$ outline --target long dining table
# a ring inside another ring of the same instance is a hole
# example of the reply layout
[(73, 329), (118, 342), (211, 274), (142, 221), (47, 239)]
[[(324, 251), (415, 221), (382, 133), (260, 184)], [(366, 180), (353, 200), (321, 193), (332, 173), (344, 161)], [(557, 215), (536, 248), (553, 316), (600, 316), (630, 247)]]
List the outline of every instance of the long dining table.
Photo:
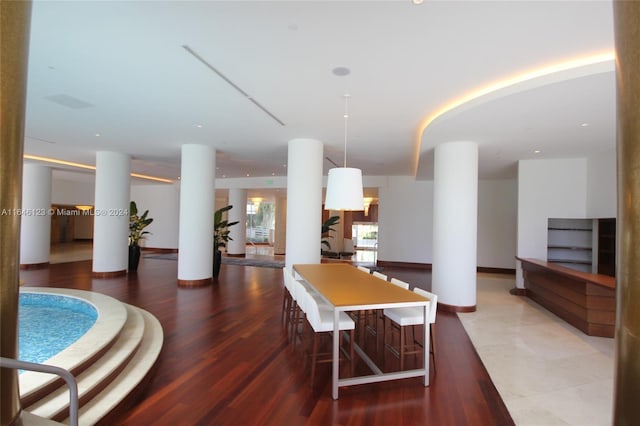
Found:
[[(293, 264), (293, 270), (305, 281), (316, 290), (321, 297), (333, 307), (334, 323), (332, 357), (332, 399), (338, 399), (340, 387), (416, 377), (423, 377), (424, 386), (429, 386), (429, 356), (430, 328), (428, 323), (429, 299), (360, 270), (352, 265), (344, 263), (327, 263), (323, 264)], [(374, 374), (363, 376), (339, 378), (339, 316), (340, 312), (393, 308), (419, 306), (424, 308), (425, 324), (424, 328), (423, 368), (402, 371), (384, 372), (354, 341), (354, 349), (370, 368)]]

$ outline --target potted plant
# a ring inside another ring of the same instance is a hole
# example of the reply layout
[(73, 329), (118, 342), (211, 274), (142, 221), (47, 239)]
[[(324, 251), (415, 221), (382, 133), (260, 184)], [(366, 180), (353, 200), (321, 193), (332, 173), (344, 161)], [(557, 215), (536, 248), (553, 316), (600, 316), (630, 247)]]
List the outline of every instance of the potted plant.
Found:
[(233, 240), (230, 236), (230, 227), (239, 223), (238, 221), (230, 222), (227, 220), (223, 220), (222, 215), (233, 207), (232, 205), (228, 205), (215, 211), (214, 216), (214, 252), (213, 273), (213, 277), (217, 278), (220, 270), (221, 260), (222, 256), (221, 252), (221, 248), (225, 248), (228, 241)]
[(153, 219), (148, 217), (149, 210), (146, 210), (142, 215), (138, 215), (138, 210), (135, 201), (131, 201), (130, 204), (129, 215), (130, 213), (129, 222), (129, 248), (128, 267), (129, 271), (136, 271), (139, 263), (141, 249), (140, 248), (139, 243), (148, 232), (143, 229), (153, 222)]
[[(328, 233), (335, 230), (332, 226), (339, 224), (340, 217), (337, 215), (335, 215), (330, 217), (322, 224), (321, 233), (323, 235), (327, 234), (327, 238), (334, 238)], [(338, 252), (332, 252), (330, 242), (326, 239), (321, 240), (321, 244), (327, 246), (327, 250), (321, 250), (321, 254), (328, 257), (339, 257)]]

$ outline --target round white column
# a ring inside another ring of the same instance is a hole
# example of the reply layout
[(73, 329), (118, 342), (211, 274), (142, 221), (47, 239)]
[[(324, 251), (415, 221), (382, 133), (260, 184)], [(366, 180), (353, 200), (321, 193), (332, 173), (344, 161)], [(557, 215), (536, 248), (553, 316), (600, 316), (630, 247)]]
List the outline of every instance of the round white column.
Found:
[(432, 291), (438, 295), (438, 302), (448, 306), (455, 311), (475, 311), (476, 307), (477, 232), (478, 152), (477, 142), (448, 142), (435, 147), (434, 186)]
[(125, 154), (115, 152), (99, 151), (96, 156), (95, 195), (93, 253), (93, 276), (105, 278), (125, 274), (128, 266), (129, 207), (130, 203), (130, 157)]
[(51, 168), (37, 164), (27, 163), (23, 165), (22, 208), (20, 242), (20, 267), (29, 268), (48, 265), (50, 253), (51, 216), (50, 212), (51, 204)]
[(212, 279), (213, 271), (213, 222), (215, 187), (215, 150), (207, 146), (192, 144), (182, 145), (179, 233), (178, 272), (178, 286), (200, 286), (210, 284)]
[(247, 203), (247, 189), (229, 189), (229, 204), (234, 207), (228, 211), (228, 221), (231, 222), (238, 221), (239, 223), (229, 228), (230, 232), (229, 235), (232, 240), (227, 243), (227, 255), (242, 257), (246, 255), (246, 229), (247, 215), (246, 211)]
[(323, 146), (321, 142), (313, 139), (294, 139), (288, 142), (286, 229), (286, 255), (285, 266), (291, 271), (293, 264), (309, 264), (320, 263), (322, 212), (322, 191), (323, 183), (322, 174)]
[(274, 233), (274, 255), (284, 255), (286, 251), (286, 216), (287, 212), (286, 207), (286, 197), (279, 195), (276, 198), (275, 226)]

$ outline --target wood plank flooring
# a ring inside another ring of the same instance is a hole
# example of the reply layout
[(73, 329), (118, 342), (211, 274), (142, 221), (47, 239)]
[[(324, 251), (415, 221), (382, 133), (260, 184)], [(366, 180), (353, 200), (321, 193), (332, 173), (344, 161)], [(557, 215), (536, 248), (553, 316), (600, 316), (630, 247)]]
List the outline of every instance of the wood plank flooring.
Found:
[[(339, 401), (331, 399), (330, 364), (319, 364), (313, 388), (309, 383), (309, 367), (299, 347), (293, 350), (281, 325), (282, 272), (278, 269), (224, 265), (218, 281), (211, 286), (200, 288), (177, 288), (177, 262), (172, 260), (142, 259), (138, 272), (122, 278), (94, 279), (91, 275), (91, 261), (54, 264), (43, 270), (20, 271), (26, 286), (48, 286), (81, 289), (103, 293), (147, 310), (157, 317), (163, 326), (165, 339), (157, 368), (143, 394), (107, 421), (111, 425), (424, 425), (510, 425), (514, 424), (456, 315), (439, 312), (437, 320), (437, 372), (433, 374), (430, 387), (425, 387), (416, 379), (341, 388)], [(421, 271), (385, 268), (385, 273), (428, 289), (430, 274)]]

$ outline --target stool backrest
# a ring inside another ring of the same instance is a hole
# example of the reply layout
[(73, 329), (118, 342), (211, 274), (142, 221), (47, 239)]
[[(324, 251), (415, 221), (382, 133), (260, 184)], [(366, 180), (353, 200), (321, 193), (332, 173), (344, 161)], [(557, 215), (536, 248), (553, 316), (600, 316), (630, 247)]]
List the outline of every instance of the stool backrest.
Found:
[(427, 298), (430, 299), (429, 320), (430, 323), (435, 323), (436, 319), (437, 305), (437, 295), (417, 287), (414, 288), (414, 292)]

